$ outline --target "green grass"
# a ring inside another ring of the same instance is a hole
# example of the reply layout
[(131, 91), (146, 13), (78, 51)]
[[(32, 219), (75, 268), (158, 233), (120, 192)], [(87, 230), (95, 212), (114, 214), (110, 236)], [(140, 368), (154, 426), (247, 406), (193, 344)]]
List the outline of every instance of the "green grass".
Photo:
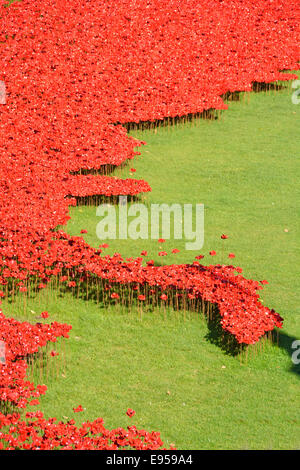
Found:
[[(41, 408), (47, 417), (55, 416), (64, 420), (74, 418), (78, 423), (103, 416), (109, 428), (134, 424), (141, 428), (160, 431), (165, 444), (175, 443), (178, 449), (271, 449), (299, 448), (299, 402), (297, 396), (299, 388), (299, 379), (291, 370), (290, 358), (285, 350), (273, 345), (267, 345), (264, 352), (245, 359), (228, 356), (206, 338), (209, 332), (205, 322), (191, 315), (185, 319), (181, 313), (168, 314), (166, 320), (161, 312), (144, 314), (142, 321), (136, 312), (120, 312), (112, 308), (105, 311), (94, 303), (71, 299), (71, 294), (67, 294), (58, 302), (41, 299), (38, 306), (36, 300), (27, 303), (27, 313), (34, 309), (39, 313), (46, 308), (52, 313), (48, 321), (56, 320), (71, 323), (73, 327), (69, 339), (66, 343), (66, 369), (60, 365), (59, 375), (51, 373), (47, 380), (37, 372), (37, 383), (47, 382), (48, 392), (41, 399)], [(129, 406), (137, 412), (132, 420), (124, 414)], [(86, 409), (83, 413), (74, 413), (72, 409), (80, 404)], [(10, 309), (15, 318), (19, 316), (17, 307), (12, 305)], [(63, 360), (58, 357), (51, 359), (52, 369), (56, 370), (55, 362)], [(28, 319), (37, 322), (37, 314), (28, 313)]]
[[(229, 110), (224, 112), (220, 121), (198, 120), (193, 127), (187, 125), (174, 129), (158, 129), (156, 133), (148, 131), (131, 133), (148, 143), (142, 149), (142, 155), (129, 164), (127, 168), (115, 173), (127, 178), (131, 167), (138, 169), (133, 177), (144, 179), (152, 186), (152, 192), (146, 195), (146, 203), (203, 203), (205, 208), (205, 244), (200, 252), (205, 254), (204, 263), (228, 262), (227, 253), (232, 252), (236, 253), (235, 264), (243, 268), (245, 276), (259, 280), (266, 279), (271, 283), (264, 291), (262, 297), (266, 305), (274, 308), (286, 319), (285, 326), (290, 333), (300, 335), (298, 317), (300, 312), (298, 282), (300, 217), (299, 162), (300, 147), (299, 130), (299, 106), (291, 104), (291, 91), (286, 89), (273, 93), (251, 93), (249, 102), (229, 102)], [(124, 256), (138, 256), (144, 248), (148, 251), (149, 257), (162, 264), (190, 262), (199, 252), (185, 251), (185, 241), (169, 240), (162, 246), (169, 254), (172, 248), (181, 249), (180, 253), (163, 258), (158, 256), (158, 242), (153, 240), (108, 240), (109, 246), (105, 253), (119, 252)], [(101, 242), (96, 235), (96, 226), (101, 219), (96, 217), (96, 207), (77, 207), (70, 210), (71, 219), (66, 230), (73, 235), (80, 235), (80, 229), (87, 229), (89, 233), (83, 236), (92, 246), (98, 246)], [(208, 254), (214, 248), (220, 256), (211, 258)], [(230, 238), (224, 241), (219, 238), (223, 232)]]
[[(41, 312), (46, 309), (52, 314), (49, 319), (71, 323), (73, 327), (66, 348), (66, 370), (61, 369), (57, 377), (49, 377), (47, 394), (41, 399), (41, 408), (47, 416), (55, 416), (60, 419), (75, 418), (77, 422), (102, 416), (108, 427), (135, 425), (150, 430), (159, 430), (166, 445), (173, 443), (180, 449), (300, 449), (299, 399), (299, 367), (292, 366), (290, 345), (293, 339), (300, 338), (297, 271), (299, 263), (299, 189), (297, 183), (299, 176), (299, 106), (291, 104), (291, 91), (285, 89), (275, 93), (252, 93), (249, 102), (229, 102), (229, 108), (219, 121), (198, 120), (192, 125), (131, 133), (147, 142), (142, 154), (121, 171), (114, 172), (126, 178), (131, 167), (137, 168), (134, 178), (144, 178), (152, 187), (152, 193), (146, 196), (147, 203), (205, 203), (205, 243), (201, 251), (207, 263), (226, 261), (228, 252), (236, 253), (235, 263), (243, 268), (245, 276), (257, 279), (267, 279), (270, 283), (262, 293), (263, 303), (276, 309), (286, 320), (278, 345), (268, 346), (265, 351), (243, 360), (227, 355), (210, 339), (207, 324), (192, 315), (184, 321), (181, 313), (168, 313), (166, 320), (160, 312), (148, 313), (141, 320), (136, 312), (121, 312), (111, 306), (107, 311), (91, 302), (73, 298), (70, 293), (56, 301), (43, 297), (30, 301), (26, 307), (27, 316), (34, 322), (37, 315), (29, 311)], [(179, 254), (161, 258), (156, 254), (159, 250), (157, 241), (126, 241), (110, 240), (107, 253), (119, 252), (124, 256), (138, 256), (143, 248), (149, 251), (149, 257), (160, 263), (189, 262), (200, 252), (184, 251), (184, 241), (167, 241), (162, 248), (169, 252), (174, 247), (181, 249)], [(77, 236), (83, 228), (89, 230), (84, 239), (96, 247), (102, 242), (96, 238), (96, 207), (78, 207), (70, 210), (71, 218), (66, 231)], [(22, 318), (22, 307), (3, 301), (3, 312)], [(127, 407), (135, 409), (137, 415), (132, 419), (126, 418)], [(72, 408), (81, 404), (86, 410), (74, 415)], [(214, 248), (219, 255), (211, 259), (207, 253)], [(230, 238), (224, 241), (219, 238), (223, 232)]]

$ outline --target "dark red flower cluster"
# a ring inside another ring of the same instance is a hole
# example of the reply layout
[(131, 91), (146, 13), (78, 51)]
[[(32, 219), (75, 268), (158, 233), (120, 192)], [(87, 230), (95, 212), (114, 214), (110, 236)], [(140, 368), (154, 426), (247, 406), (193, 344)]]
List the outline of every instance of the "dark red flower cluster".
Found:
[[(124, 261), (120, 256), (101, 256), (101, 250), (94, 250), (79, 237), (71, 237), (55, 228), (69, 220), (68, 208), (80, 198), (99, 196), (135, 195), (151, 190), (144, 180), (118, 179), (108, 175), (114, 167), (122, 165), (139, 153), (134, 149), (144, 143), (129, 136), (121, 124), (170, 119), (214, 109), (227, 109), (221, 97), (228, 92), (251, 91), (253, 82), (271, 82), (296, 78), (283, 70), (299, 69), (299, 13), (292, 0), (138, 0), (134, 2), (127, 0), (74, 0), (67, 2), (60, 0), (23, 0), (8, 7), (0, 0), (0, 79), (6, 86), (6, 103), (2, 96), (0, 107), (0, 273), (1, 295), (14, 295), (18, 291), (25, 295), (44, 288), (53, 281), (70, 289), (79, 289), (83, 283), (94, 288), (103, 301), (124, 301), (124, 284), (129, 299), (136, 298), (142, 306), (145, 302), (206, 310), (207, 305), (216, 305), (220, 314), (222, 327), (240, 343), (253, 344), (266, 332), (282, 325), (281, 316), (260, 304), (258, 290), (262, 287), (257, 281), (243, 279), (240, 268), (229, 266), (202, 266), (197, 260), (193, 264), (155, 267), (152, 260), (143, 267), (141, 258)], [(134, 429), (107, 431), (100, 420), (76, 428), (72, 422), (64, 424), (38, 416), (24, 423), (18, 415), (2, 416), (0, 426), (10, 427), (4, 438), (11, 448), (114, 448), (159, 448), (161, 442), (159, 436)], [(21, 408), (44, 392), (44, 388), (35, 388), (25, 379), (26, 369), (25, 356), (58, 337), (66, 335), (69, 327), (57, 324), (32, 326), (6, 319), (1, 313), (0, 338), (8, 342), (8, 363), (1, 367), (0, 397)]]
[(151, 432), (137, 429), (134, 425), (130, 426), (126, 429), (120, 427), (112, 430), (105, 428), (102, 418), (98, 418), (92, 422), (85, 422), (79, 427), (75, 426), (75, 421), (71, 419), (67, 422), (57, 422), (56, 418), (44, 419), (42, 412), (28, 412), (25, 419), (21, 419), (20, 414), (15, 413), (6, 415), (0, 413), (0, 449), (13, 450), (111, 450), (125, 449), (146, 450), (166, 450), (158, 432)]
[[(115, 196), (122, 194), (134, 195), (151, 190), (147, 182), (130, 179), (120, 180), (110, 176), (85, 173), (123, 164), (137, 153), (133, 148), (144, 143), (128, 136), (125, 128), (117, 123), (160, 119), (226, 107), (220, 96), (229, 91), (250, 90), (253, 82), (292, 79), (294, 75), (284, 75), (281, 70), (298, 68), (299, 53), (297, 12), (292, 1), (282, 0), (257, 2), (246, 0), (184, 0), (151, 0), (147, 3), (109, 0), (104, 3), (74, 0), (67, 3), (57, 0), (41, 1), (24, 0), (13, 4), (8, 8), (1, 4), (0, 30), (1, 34), (0, 79), (6, 84), (7, 100), (0, 108), (1, 155), (0, 170), (0, 253), (1, 283), (10, 293), (16, 289), (26, 294), (32, 275), (37, 279), (37, 289), (45, 288), (52, 276), (64, 276), (68, 270), (68, 287), (75, 288), (80, 282), (80, 276), (98, 275), (100, 279), (112, 279), (116, 282), (154, 283), (163, 290), (165, 275), (176, 278), (175, 287), (187, 291), (193, 288), (202, 299), (217, 303), (222, 315), (223, 327), (235, 335), (239, 342), (252, 343), (277, 323), (277, 316), (260, 304), (257, 295), (244, 278), (229, 279), (225, 267), (216, 281), (211, 268), (192, 266), (174, 266), (157, 269), (150, 264), (142, 269), (139, 260), (121, 264), (107, 258), (102, 259), (80, 239), (71, 239), (62, 232), (55, 234), (53, 230), (68, 220), (68, 205), (76, 205), (76, 199), (94, 195)], [(209, 284), (202, 288), (204, 278)]]
[[(131, 448), (141, 450), (149, 449), (154, 450), (162, 448), (163, 444), (158, 433), (139, 430), (134, 426), (130, 426), (127, 430), (120, 428), (110, 431), (104, 427), (102, 417), (92, 422), (83, 423), (81, 427), (77, 427), (74, 420), (70, 420), (66, 423), (57, 421), (53, 418), (45, 420), (41, 411), (35, 412), (28, 412), (22, 417), (20, 413), (9, 414), (0, 412), (0, 449), (12, 450), (16, 449), (33, 450), (72, 449), (99, 450), (103, 449), (112, 450), (122, 448)], [(24, 409), (28, 406), (39, 405), (38, 397), (47, 391), (46, 385), (36, 385), (27, 378), (28, 364), (27, 360), (50, 342), (56, 342), (58, 337), (68, 338), (71, 326), (54, 322), (50, 325), (39, 323), (33, 325), (27, 322), (19, 322), (13, 319), (5, 317), (0, 310), (0, 341), (5, 342), (5, 364), (0, 364), (0, 410), (15, 408)], [(80, 412), (84, 409), (79, 405), (73, 412)], [(127, 414), (131, 417), (136, 413), (132, 410), (128, 410)]]
[[(101, 2), (72, 0), (66, 4), (58, 0), (51, 0), (46, 4), (41, 1), (23, 0), (21, 5), (16, 4), (3, 12), (2, 38), (5, 42), (3, 60), (10, 59), (5, 68), (5, 76), (13, 86), (9, 88), (9, 93), (18, 94), (22, 103), (22, 96), (26, 95), (25, 106), (34, 102), (36, 96), (45, 105), (39, 109), (41, 116), (49, 107), (65, 114), (65, 128), (78, 126), (77, 135), (79, 153), (94, 144), (99, 149), (98, 130), (102, 123), (134, 122), (153, 120), (199, 112), (209, 108), (222, 109), (226, 108), (220, 96), (228, 91), (251, 90), (251, 82), (270, 82), (287, 77), (279, 71), (297, 68), (299, 59), (297, 10), (292, 0), (244, 0), (184, 0), (155, 0), (131, 2), (127, 0)], [(59, 118), (53, 114), (49, 118), (55, 121)], [(12, 78), (7, 76), (13, 70)], [(85, 121), (88, 112), (90, 119)]]
[(113, 177), (97, 175), (70, 175), (64, 179), (63, 186), (65, 194), (77, 197), (83, 197), (95, 195), (102, 195), (108, 197), (122, 195), (135, 196), (139, 194), (151, 191), (151, 189), (148, 183), (142, 180), (135, 180), (130, 178), (126, 179), (121, 179)]
[(49, 325), (40, 323), (33, 325), (27, 322), (20, 322), (11, 318), (6, 318), (0, 310), (0, 341), (5, 342), (5, 364), (0, 364), (0, 402), (6, 402), (18, 408), (25, 408), (32, 399), (36, 398), (45, 393), (47, 389), (46, 385), (39, 385), (35, 388), (34, 384), (27, 379), (27, 360), (28, 356), (33, 356), (41, 348), (45, 347), (48, 342), (56, 342), (58, 337), (63, 337), (68, 338), (68, 333), (71, 328), (71, 326), (54, 322)]
[[(119, 254), (102, 256), (102, 249), (96, 250), (86, 244), (82, 237), (73, 237), (61, 231), (53, 233), (52, 242), (32, 249), (32, 258), (30, 263), (25, 264), (26, 260), (20, 255), (20, 264), (13, 262), (14, 271), (8, 270), (3, 271), (1, 283), (6, 284), (8, 279), (3, 276), (21, 278), (22, 272), (26, 279), (19, 284), (25, 285), (28, 292), (40, 289), (39, 279), (43, 281), (45, 287), (54, 278), (59, 280), (58, 285), (64, 284), (70, 288), (80, 289), (82, 282), (88, 282), (89, 289), (96, 289), (103, 302), (107, 301), (106, 296), (116, 300), (120, 299), (124, 294), (121, 286), (127, 284), (127, 295), (131, 298), (131, 289), (138, 295), (146, 295), (145, 301), (152, 302), (149, 292), (154, 289), (156, 295), (163, 295), (164, 300), (167, 290), (169, 294), (169, 300), (175, 308), (175, 303), (176, 294), (181, 291), (182, 295), (192, 294), (199, 300), (216, 305), (222, 318), (221, 322), (224, 329), (233, 335), (239, 343), (254, 344), (267, 332), (282, 326), (282, 318), (275, 312), (264, 306), (259, 300), (259, 291), (263, 286), (257, 281), (245, 279), (241, 274), (242, 269), (238, 267), (219, 265), (202, 266), (197, 260), (193, 264), (156, 266), (152, 262), (148, 262), (143, 266), (143, 257), (124, 261)], [(47, 248), (47, 255), (42, 251)], [(201, 311), (201, 301), (199, 307)]]
[(251, 83), (293, 79), (292, 75), (283, 74), (282, 70), (299, 68), (299, 32), (297, 11), (292, 0), (264, 0), (257, 2), (250, 0), (184, 0), (156, 0), (131, 2), (127, 0), (102, 2), (73, 0), (66, 3), (58, 0), (42, 1), (23, 0), (5, 8), (6, 2), (1, 1), (0, 30), (1, 37), (0, 78), (5, 84), (7, 92), (7, 103), (0, 106), (1, 161), (0, 172), (1, 224), (4, 231), (23, 231), (22, 238), (28, 237), (26, 231), (46, 231), (68, 220), (68, 205), (76, 203), (66, 195), (79, 197), (94, 194), (135, 194), (151, 189), (144, 181), (120, 181), (100, 176), (96, 178), (70, 177), (70, 173), (103, 169), (104, 165), (112, 167), (123, 163), (137, 153), (133, 147), (143, 144), (128, 136), (125, 128), (116, 123), (135, 122), (175, 117), (211, 109), (223, 109), (227, 107), (220, 97), (228, 91), (251, 90)]

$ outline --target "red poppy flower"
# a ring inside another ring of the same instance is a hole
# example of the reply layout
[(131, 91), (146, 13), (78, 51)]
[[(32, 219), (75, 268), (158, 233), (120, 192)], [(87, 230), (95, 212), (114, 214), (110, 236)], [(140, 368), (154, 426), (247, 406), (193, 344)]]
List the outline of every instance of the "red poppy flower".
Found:
[(135, 415), (135, 411), (132, 409), (128, 408), (126, 413), (128, 417), (129, 416), (131, 418)]
[(119, 297), (119, 294), (118, 294), (114, 292), (114, 293), (111, 294), (111, 298), (114, 299), (119, 299), (120, 295)]
[(80, 405), (76, 408), (73, 408), (73, 411), (77, 413), (77, 412), (81, 412), (84, 411), (82, 405)]

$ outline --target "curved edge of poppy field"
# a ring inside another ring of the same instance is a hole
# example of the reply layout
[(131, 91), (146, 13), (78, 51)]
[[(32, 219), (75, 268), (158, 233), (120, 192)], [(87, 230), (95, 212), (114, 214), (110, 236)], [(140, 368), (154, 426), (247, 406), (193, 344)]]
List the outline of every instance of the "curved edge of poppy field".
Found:
[[(279, 314), (261, 304), (258, 293), (263, 283), (243, 278), (240, 268), (219, 265), (205, 266), (198, 263), (157, 267), (149, 263), (143, 267), (141, 257), (126, 263), (119, 256), (101, 257), (101, 250), (92, 249), (81, 237), (71, 237), (62, 231), (54, 232), (55, 228), (69, 220), (68, 207), (76, 204), (76, 199), (99, 195), (109, 197), (122, 194), (135, 195), (152, 190), (144, 180), (123, 180), (104, 175), (80, 175), (81, 170), (99, 169), (106, 165), (119, 166), (136, 155), (134, 148), (141, 143), (128, 136), (125, 128), (111, 123), (153, 121), (196, 113), (209, 109), (227, 109), (221, 96), (229, 91), (251, 91), (253, 82), (269, 82), (294, 79), (296, 75), (286, 75), (281, 71), (299, 69), (299, 51), (296, 45), (296, 16), (293, 2), (278, 2), (282, 9), (264, 0), (271, 10), (259, 13), (260, 24), (272, 36), (261, 39), (267, 50), (259, 56), (260, 47), (250, 28), (246, 31), (252, 38), (254, 68), (248, 69), (250, 64), (242, 50), (244, 73), (237, 74), (232, 48), (227, 49), (233, 64), (224, 77), (224, 67), (203, 79), (195, 73), (200, 57), (195, 55), (193, 62), (184, 61), (185, 46), (190, 44), (188, 34), (177, 28), (174, 36), (172, 28), (166, 28), (175, 45), (180, 30), (182, 44), (179, 48), (182, 69), (189, 79), (184, 85), (178, 85), (178, 72), (170, 67), (162, 70), (166, 74), (173, 72), (168, 89), (161, 91), (163, 99), (156, 100), (153, 93), (142, 99), (136, 93), (137, 87), (120, 91), (120, 97), (127, 96), (127, 102), (115, 106), (113, 93), (102, 94), (98, 109), (84, 99), (86, 64), (93, 65), (89, 55), (77, 71), (83, 75), (74, 96), (70, 96), (71, 114), (65, 110), (64, 100), (72, 82), (65, 81), (65, 57), (58, 65), (46, 63), (63, 50), (70, 51), (76, 40), (63, 24), (58, 23), (56, 14), (66, 5), (51, 1), (46, 4), (24, 0), (22, 6), (15, 4), (8, 8), (1, 4), (2, 75), (8, 88), (10, 104), (1, 109), (1, 131), (7, 138), (0, 167), (1, 195), (1, 218), (0, 243), (2, 296), (44, 289), (55, 279), (71, 289), (90, 283), (97, 289), (101, 286), (105, 301), (122, 297), (122, 286), (127, 285), (131, 296), (135, 296), (137, 302), (164, 303), (174, 306), (196, 307), (211, 314), (210, 305), (217, 305), (222, 328), (236, 339), (239, 344), (254, 344), (267, 332), (283, 325)], [(45, 385), (35, 385), (26, 378), (27, 358), (33, 356), (42, 348), (61, 337), (67, 338), (70, 326), (57, 323), (33, 325), (5, 317), (1, 311), (0, 339), (7, 344), (6, 364), (0, 365), (0, 401), (5, 413), (0, 413), (0, 438), (8, 449), (116, 449), (120, 448), (159, 449), (163, 446), (159, 433), (149, 433), (131, 426), (110, 431), (105, 428), (101, 418), (77, 428), (73, 420), (57, 423), (55, 418), (45, 419), (40, 412), (27, 412), (24, 420), (15, 410), (38, 404), (38, 397), (47, 391)], [(27, 48), (38, 32), (34, 24), (55, 32), (48, 37), (48, 52), (42, 37), (35, 56), (28, 57), (31, 69), (24, 66), (21, 48)], [(116, 21), (123, 27), (133, 20), (125, 2)], [(278, 29), (268, 27), (276, 19), (287, 34), (285, 45), (279, 48)], [(154, 66), (152, 80), (143, 82), (144, 90), (159, 82), (160, 71)], [(82, 2), (75, 2), (79, 13), (69, 10), (69, 26), (78, 20), (77, 14), (82, 14)], [(120, 76), (108, 68), (108, 78), (113, 87)], [(48, 86), (57, 66), (61, 66), (55, 87)], [(185, 14), (194, 25), (193, 8), (182, 8)], [(79, 38), (82, 48), (88, 42), (84, 30)], [(245, 2), (235, 1), (234, 6), (242, 13)], [(238, 35), (246, 33), (241, 23), (235, 24)], [(58, 35), (66, 33), (69, 43), (64, 44)], [(47, 79), (38, 81), (38, 75), (41, 71)], [(217, 13), (227, 13), (223, 3)], [(289, 13), (290, 26), (286, 24), (285, 11)], [(166, 2), (161, 1), (159, 7), (161, 14)], [(100, 142), (100, 155), (93, 149)], [(201, 63), (207, 71), (210, 60)], [(210, 51), (212, 56), (216, 50), (216, 41)], [(138, 11), (137, 17), (143, 19), (143, 11)], [(45, 108), (42, 95), (49, 100)], [(25, 24), (28, 34), (21, 34)], [(90, 127), (84, 126), (88, 115)], [(206, 7), (213, 6), (213, 1), (209, 0)], [(150, 11), (150, 22), (155, 21)], [(62, 104), (62, 112), (56, 106)], [(24, 104), (24, 89), (27, 97)], [(257, 9), (253, 1), (250, 6)], [(85, 148), (88, 140), (90, 148)]]

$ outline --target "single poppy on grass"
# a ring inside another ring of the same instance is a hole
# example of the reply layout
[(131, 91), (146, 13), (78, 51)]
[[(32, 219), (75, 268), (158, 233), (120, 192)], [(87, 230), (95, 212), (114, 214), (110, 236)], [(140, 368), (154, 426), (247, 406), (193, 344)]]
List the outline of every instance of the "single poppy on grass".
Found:
[(131, 418), (135, 415), (135, 411), (132, 409), (128, 408), (126, 412), (126, 415)]
[(73, 411), (77, 413), (77, 412), (81, 412), (84, 411), (82, 405), (80, 405), (76, 408), (73, 408)]

